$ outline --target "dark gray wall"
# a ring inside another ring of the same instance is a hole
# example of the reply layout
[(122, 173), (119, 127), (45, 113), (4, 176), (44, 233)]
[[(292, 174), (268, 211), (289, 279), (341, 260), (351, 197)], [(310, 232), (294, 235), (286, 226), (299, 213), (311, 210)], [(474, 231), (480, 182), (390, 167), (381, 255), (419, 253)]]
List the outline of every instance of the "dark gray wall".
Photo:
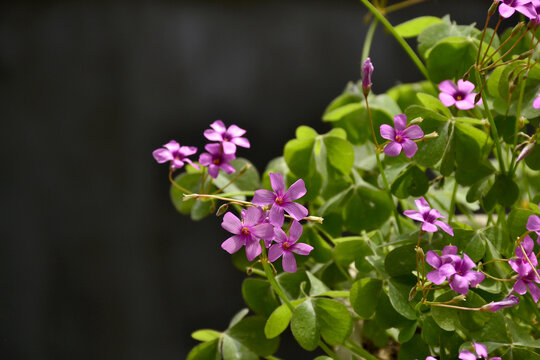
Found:
[[(225, 328), (230, 317), (244, 306), (239, 289), (244, 275), (233, 269), (229, 255), (218, 247), (227, 235), (213, 216), (197, 224), (176, 213), (168, 198), (167, 166), (155, 164), (150, 152), (171, 139), (203, 147), (202, 131), (217, 118), (247, 128), (253, 149), (239, 151), (262, 169), (269, 160), (281, 154), (284, 143), (293, 136), (295, 127), (305, 123), (326, 132), (319, 118), (326, 105), (341, 91), (347, 81), (358, 79), (361, 49), (366, 27), (362, 21), (366, 11), (356, 2), (265, 1), (238, 3), (180, 3), (155, 1), (144, 3), (99, 2), (67, 3), (14, 2), (0, 7), (0, 116), (2, 120), (2, 219), (0, 247), (0, 358), (10, 359), (182, 359), (195, 343), (188, 335), (197, 328)], [(374, 90), (379, 93), (396, 83), (419, 80), (420, 74), (392, 39), (379, 29), (373, 45)], [(461, 23), (482, 22), (490, 1), (433, 1), (389, 17), (394, 24), (414, 15), (443, 15), (452, 11)], [(314, 358), (312, 354), (285, 349), (279, 353), (285, 358)]]

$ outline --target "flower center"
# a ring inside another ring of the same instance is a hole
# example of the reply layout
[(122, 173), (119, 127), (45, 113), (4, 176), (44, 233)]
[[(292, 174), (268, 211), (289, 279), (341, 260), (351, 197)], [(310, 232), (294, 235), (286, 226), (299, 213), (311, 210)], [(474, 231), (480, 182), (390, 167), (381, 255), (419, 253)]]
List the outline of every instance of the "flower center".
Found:
[(458, 101), (463, 100), (463, 99), (462, 95), (457, 95), (456, 97), (456, 101), (457, 99)]
[(213, 160), (213, 164), (218, 165), (220, 165), (221, 161), (221, 159), (219, 158), (217, 158)]
[(287, 242), (284, 242), (282, 245), (282, 246), (284, 250), (288, 250), (290, 247), (292, 245)]
[(395, 137), (395, 141), (399, 143), (403, 141), (403, 137), (400, 135), (396, 135)]
[(249, 235), (250, 231), (248, 227), (242, 227), (241, 232), (244, 235)]
[(277, 198), (276, 196), (275, 202), (276, 204), (281, 205), (282, 205), (283, 202), (283, 198), (279, 196)]

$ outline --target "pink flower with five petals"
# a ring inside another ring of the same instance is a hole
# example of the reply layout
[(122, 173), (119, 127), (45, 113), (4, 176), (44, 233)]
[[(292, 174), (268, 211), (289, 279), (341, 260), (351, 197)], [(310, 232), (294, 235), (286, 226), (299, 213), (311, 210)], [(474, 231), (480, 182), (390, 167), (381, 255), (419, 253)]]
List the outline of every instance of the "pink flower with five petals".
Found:
[(394, 128), (386, 124), (380, 125), (380, 131), (381, 137), (391, 141), (391, 142), (386, 145), (384, 149), (384, 153), (389, 156), (398, 156), (401, 152), (402, 148), (407, 157), (410, 158), (417, 152), (418, 148), (417, 144), (410, 139), (418, 139), (424, 136), (422, 129), (417, 125), (412, 125), (406, 128), (407, 118), (405, 114), (399, 114), (394, 117)]

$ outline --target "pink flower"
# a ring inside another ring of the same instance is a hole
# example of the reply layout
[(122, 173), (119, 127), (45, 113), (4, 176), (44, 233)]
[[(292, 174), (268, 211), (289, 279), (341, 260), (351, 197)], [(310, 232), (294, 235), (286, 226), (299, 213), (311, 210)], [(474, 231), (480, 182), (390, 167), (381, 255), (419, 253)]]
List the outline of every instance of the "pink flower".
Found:
[(270, 247), (268, 255), (268, 260), (272, 262), (276, 261), (279, 257), (283, 256), (282, 263), (283, 269), (287, 272), (292, 273), (296, 272), (297, 268), (296, 261), (293, 253), (301, 255), (308, 255), (313, 250), (312, 246), (302, 243), (297, 243), (303, 231), (302, 225), (298, 221), (293, 221), (289, 232), (289, 236), (280, 228), (275, 228), (274, 231), (275, 235), (274, 239), (277, 243)]
[(227, 173), (230, 174), (235, 172), (234, 167), (228, 162), (235, 159), (235, 154), (224, 154), (221, 144), (215, 143), (212, 144), (208, 144), (204, 147), (209, 153), (202, 153), (199, 158), (199, 163), (204, 166), (208, 166), (208, 172), (212, 178), (217, 178), (220, 168)]
[(415, 154), (418, 149), (417, 144), (410, 139), (418, 139), (424, 136), (422, 129), (417, 125), (406, 127), (407, 122), (407, 118), (405, 114), (399, 114), (394, 117), (394, 128), (386, 124), (380, 125), (380, 133), (382, 138), (392, 141), (386, 145), (384, 149), (384, 153), (389, 156), (398, 156), (401, 152), (402, 148), (407, 157), (410, 158)]
[[(455, 105), (458, 109), (467, 110), (474, 108), (475, 104), (474, 101), (477, 93), (474, 93), (475, 86), (472, 82), (459, 79), (457, 85), (452, 80), (446, 80), (440, 83), (438, 87), (441, 92), (439, 96), (440, 101), (446, 106), (449, 107)], [(482, 104), (481, 98), (476, 104), (478, 105)]]
[(501, 1), (501, 4), (499, 6), (499, 12), (502, 17), (507, 18), (511, 16), (517, 11), (524, 15), (530, 19), (536, 19), (536, 12), (535, 8), (531, 2), (531, 0), (494, 0), (497, 1)]
[[(475, 353), (472, 352), (468, 350), (461, 351), (458, 357), (462, 360), (476, 360), (478, 355), (479, 359), (483, 359), (487, 360), (488, 358), (488, 354), (486, 346), (482, 344), (474, 343), (474, 347)], [(501, 360), (501, 358), (499, 357), (493, 357), (488, 360)]]
[(538, 109), (540, 108), (540, 93), (539, 93), (533, 102), (533, 108)]
[[(515, 255), (519, 258), (516, 260), (510, 260), (509, 263), (512, 268), (518, 275), (516, 282), (513, 288), (515, 292), (521, 295), (527, 294), (527, 287), (534, 301), (538, 302), (540, 298), (540, 290), (536, 284), (540, 282), (534, 271), (533, 267), (535, 268), (538, 264), (537, 258), (533, 251), (534, 243), (530, 236), (526, 236), (521, 244), (525, 253), (525, 255), (520, 246), (518, 246), (515, 251)], [(526, 260), (528, 256), (529, 261)]]
[(374, 70), (374, 68), (371, 62), (369, 56), (364, 62), (362, 68), (362, 85), (363, 91), (365, 95), (369, 94), (372, 84), (371, 77)]
[(159, 163), (171, 162), (171, 168), (174, 170), (182, 168), (186, 162), (194, 167), (194, 168), (199, 169), (199, 166), (193, 163), (187, 156), (193, 155), (197, 152), (197, 148), (189, 146), (181, 146), (176, 140), (171, 140), (161, 148), (154, 150), (152, 154), (155, 160)]
[(285, 185), (283, 175), (279, 173), (269, 173), (272, 188), (274, 192), (268, 190), (262, 189), (255, 191), (253, 199), (253, 204), (262, 206), (271, 205), (269, 220), (271, 224), (277, 227), (282, 227), (284, 220), (284, 210), (294, 219), (299, 221), (308, 215), (308, 210), (303, 206), (294, 202), (306, 194), (306, 190), (304, 180), (300, 179), (290, 186), (288, 190), (285, 190)]
[(445, 223), (437, 219), (443, 217), (436, 209), (432, 209), (425, 199), (422, 197), (414, 201), (419, 211), (412, 210), (408, 210), (404, 211), (404, 215), (414, 220), (421, 221), (422, 223), (422, 230), (428, 232), (434, 232), (438, 231), (437, 226), (450, 235), (454, 236), (452, 227)]
[(482, 306), (480, 309), (482, 311), (486, 311), (495, 312), (503, 308), (506, 308), (511, 307), (517, 305), (520, 301), (518, 297), (514, 295), (509, 295), (508, 297), (500, 301), (496, 302), (491, 302)]
[(442, 251), (442, 255), (440, 257), (434, 250), (429, 250), (426, 255), (426, 262), (430, 265), (435, 269), (427, 274), (427, 279), (433, 283), (439, 285), (443, 283), (447, 278), (446, 274), (439, 271), (440, 268), (445, 264), (451, 264), (460, 258), (457, 254), (457, 247), (449, 245), (444, 247)]
[(538, 236), (537, 242), (538, 241), (539, 246), (540, 244), (540, 217), (536, 215), (530, 215), (527, 222), (526, 226), (527, 230), (535, 232)]
[(224, 216), (221, 226), (234, 235), (223, 242), (221, 246), (224, 250), (232, 254), (236, 252), (244, 245), (248, 261), (254, 260), (262, 251), (258, 239), (273, 239), (274, 234), (272, 225), (264, 222), (265, 215), (261, 208), (255, 207), (251, 207), (242, 213), (242, 221), (232, 213), (228, 211)]
[(246, 148), (250, 148), (250, 144), (248, 139), (242, 137), (246, 132), (245, 130), (240, 128), (236, 125), (232, 125), (227, 128), (221, 120), (217, 120), (209, 126), (213, 129), (208, 129), (204, 131), (204, 135), (208, 140), (220, 142), (223, 148), (223, 152), (226, 154), (235, 154), (236, 150), (236, 146), (240, 146)]

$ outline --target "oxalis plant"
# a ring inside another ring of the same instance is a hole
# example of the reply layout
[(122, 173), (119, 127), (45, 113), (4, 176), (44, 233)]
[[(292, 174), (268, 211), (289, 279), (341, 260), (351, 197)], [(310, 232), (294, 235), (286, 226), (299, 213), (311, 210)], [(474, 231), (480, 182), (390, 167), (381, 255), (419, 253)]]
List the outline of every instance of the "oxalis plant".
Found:
[[(540, 113), (540, 72), (537, 29), (540, 22), (540, 0), (509, 0), (490, 2), (484, 28), (455, 24), (450, 18), (420, 17), (392, 27), (384, 15), (416, 2), (409, 0), (386, 7), (386, 1), (361, 1), (370, 12), (371, 23), (364, 43), (361, 81), (348, 84), (343, 93), (331, 102), (321, 119), (334, 127), (324, 135), (304, 125), (297, 128), (296, 137), (285, 144), (282, 157), (271, 160), (261, 177), (249, 161), (235, 154), (251, 146), (244, 129), (215, 120), (203, 134), (210, 141), (196, 161), (190, 159), (198, 149), (171, 141), (152, 153), (158, 163), (168, 163), (172, 201), (179, 212), (197, 220), (216, 213), (223, 229), (222, 249), (232, 255), (233, 265), (247, 274), (241, 291), (248, 308), (237, 313), (225, 331), (199, 330), (191, 335), (201, 343), (191, 350), (187, 359), (274, 359), (281, 337), (288, 327), (298, 345), (310, 352), (319, 348), (327, 354), (316, 359), (540, 359), (539, 267), (540, 231), (540, 146), (536, 146)], [(379, 23), (397, 40), (425, 78), (415, 83), (398, 85), (379, 95), (371, 92), (371, 76), (378, 62), (369, 59), (370, 44)], [(417, 52), (408, 45), (405, 38), (416, 38)]]

